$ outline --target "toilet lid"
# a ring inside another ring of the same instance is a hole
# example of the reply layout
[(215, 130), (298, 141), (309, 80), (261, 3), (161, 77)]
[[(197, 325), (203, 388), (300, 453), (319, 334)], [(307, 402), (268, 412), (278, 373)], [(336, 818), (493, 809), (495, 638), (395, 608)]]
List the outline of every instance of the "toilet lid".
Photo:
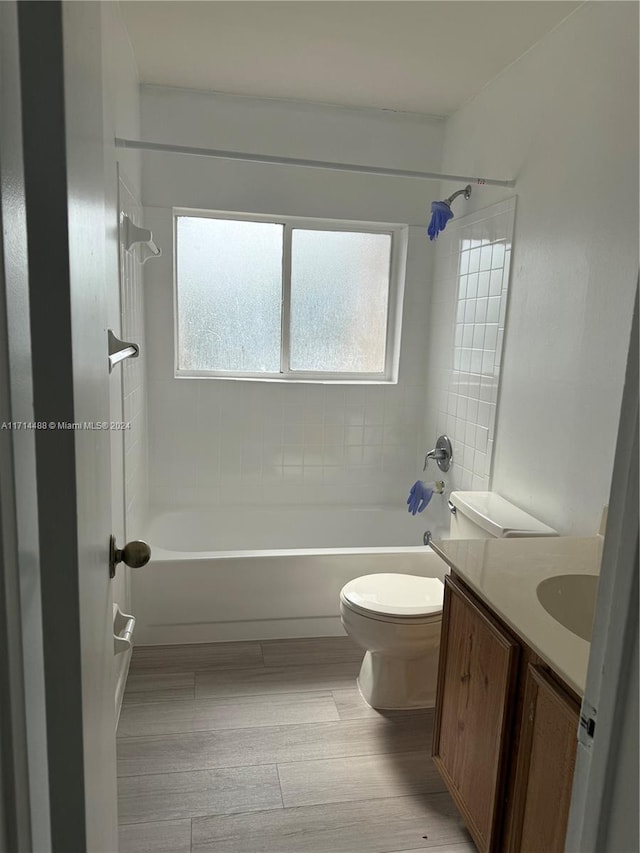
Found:
[(440, 579), (393, 573), (381, 573), (359, 577), (347, 583), (343, 588), (341, 594), (342, 598), (356, 609), (389, 616), (411, 617), (430, 616), (440, 613), (443, 607), (444, 585)]

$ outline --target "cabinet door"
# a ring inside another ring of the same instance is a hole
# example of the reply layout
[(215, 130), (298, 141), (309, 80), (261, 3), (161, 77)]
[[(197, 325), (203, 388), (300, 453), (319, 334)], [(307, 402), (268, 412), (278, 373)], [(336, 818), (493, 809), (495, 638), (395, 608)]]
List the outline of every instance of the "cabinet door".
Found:
[(563, 853), (568, 819), (576, 754), (579, 706), (540, 666), (529, 665), (527, 670), (521, 736), (514, 792), (516, 815), (516, 830), (512, 850), (522, 853)]
[(446, 578), (433, 749), (434, 761), (462, 815), (480, 852), (498, 850), (500, 821), (505, 794), (506, 751), (510, 734), (513, 701), (516, 683), (519, 646), (498, 624), (484, 607), (453, 578)]

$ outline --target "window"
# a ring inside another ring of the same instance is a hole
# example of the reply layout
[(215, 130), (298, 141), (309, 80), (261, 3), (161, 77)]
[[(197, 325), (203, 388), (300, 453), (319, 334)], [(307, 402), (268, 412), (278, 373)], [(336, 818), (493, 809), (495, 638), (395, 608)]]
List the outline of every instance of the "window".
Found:
[(397, 356), (396, 316), (401, 293), (399, 282), (402, 226), (251, 216), (234, 214), (175, 211), (176, 376), (216, 376), (316, 381), (393, 381)]

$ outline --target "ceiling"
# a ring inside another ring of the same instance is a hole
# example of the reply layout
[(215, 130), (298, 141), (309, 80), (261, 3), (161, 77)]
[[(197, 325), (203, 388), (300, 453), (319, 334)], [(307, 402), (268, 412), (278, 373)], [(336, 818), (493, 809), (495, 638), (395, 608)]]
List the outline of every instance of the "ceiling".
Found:
[(407, 111), (440, 116), (450, 115), (579, 6), (579, 2), (511, 0), (377, 0), (287, 0), (200, 0), (194, 3), (189, 0), (120, 0), (139, 70), (140, 82), (252, 96), (284, 98), (353, 106)]

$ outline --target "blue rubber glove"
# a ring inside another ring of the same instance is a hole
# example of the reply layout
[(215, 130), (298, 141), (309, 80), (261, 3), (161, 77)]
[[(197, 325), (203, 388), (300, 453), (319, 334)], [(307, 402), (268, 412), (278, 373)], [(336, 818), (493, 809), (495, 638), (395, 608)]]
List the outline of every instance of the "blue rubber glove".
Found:
[(432, 242), (446, 226), (447, 222), (454, 216), (448, 203), (444, 201), (436, 201), (431, 204), (431, 211), (432, 217), (427, 232)]
[(409, 496), (407, 500), (408, 510), (414, 516), (418, 513), (424, 511), (431, 499), (434, 493), (433, 489), (423, 481), (418, 480), (413, 485), (410, 490)]

